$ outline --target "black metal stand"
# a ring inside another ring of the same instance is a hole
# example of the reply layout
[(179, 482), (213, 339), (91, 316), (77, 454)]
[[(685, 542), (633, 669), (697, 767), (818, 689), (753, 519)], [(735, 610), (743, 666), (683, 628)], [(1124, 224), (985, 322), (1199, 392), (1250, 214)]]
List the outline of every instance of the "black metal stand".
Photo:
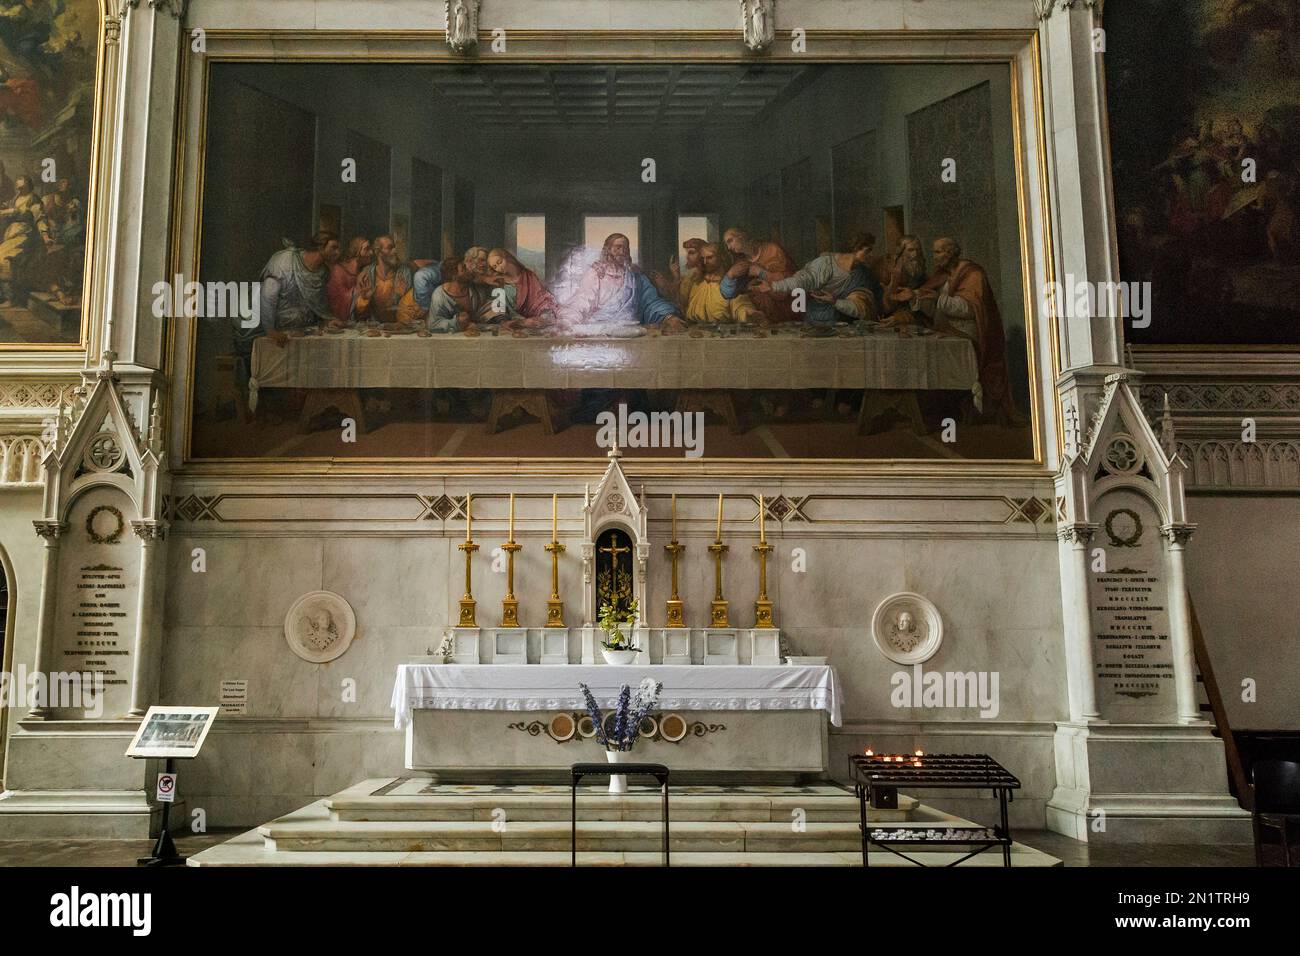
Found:
[[(161, 831), (154, 845), (151, 856), (137, 859), (137, 864), (144, 866), (163, 866), (182, 865), (185, 858), (179, 855), (170, 832), (170, 812), (172, 803), (163, 801), (162, 808)], [(174, 760), (170, 757), (166, 759), (164, 773), (174, 773)]]
[[(1009, 825), (1008, 806), (1013, 790), (1020, 788), (1019, 780), (986, 755), (977, 754), (923, 756), (898, 762), (883, 762), (878, 758), (850, 755), (849, 764), (855, 792), (860, 804), (860, 826), (862, 837), (862, 866), (868, 867), (868, 846), (874, 844), (918, 866), (927, 865), (890, 846), (890, 842), (974, 847), (971, 851), (946, 866), (955, 866), (993, 847), (1001, 847), (1004, 867), (1010, 868), (1012, 839)], [(867, 807), (884, 808), (896, 807), (898, 787), (910, 789), (989, 789), (999, 801), (999, 827), (936, 827), (868, 826)]]
[(625, 763), (621, 764), (595, 763), (576, 763), (571, 766), (571, 866), (576, 867), (577, 843), (576, 839), (577, 811), (577, 787), (582, 778), (589, 775), (608, 776), (615, 774), (653, 776), (660, 785), (662, 796), (662, 849), (665, 868), (670, 866), (669, 781), (669, 770), (665, 765), (652, 763)]

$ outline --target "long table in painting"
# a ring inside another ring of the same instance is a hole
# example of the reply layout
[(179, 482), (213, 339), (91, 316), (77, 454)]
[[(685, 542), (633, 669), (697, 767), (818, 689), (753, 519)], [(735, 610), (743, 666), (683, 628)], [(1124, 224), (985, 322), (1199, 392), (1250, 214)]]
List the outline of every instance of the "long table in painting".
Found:
[(354, 330), (292, 338), (280, 345), (265, 337), (255, 340), (250, 368), (249, 407), (255, 411), (262, 388), (295, 388), (336, 391), (369, 388), (436, 389), (479, 389), (536, 394), (558, 389), (619, 388), (684, 391), (842, 389), (910, 393), (922, 390), (972, 391), (978, 380), (977, 358), (971, 341), (960, 336), (904, 333), (883, 326), (881, 331), (812, 337), (789, 331), (773, 331), (760, 338), (744, 330), (726, 334), (648, 334), (630, 338), (568, 338), (537, 336), (444, 334), (368, 336)]
[(413, 663), (398, 666), (392, 699), (396, 727), (406, 732), (406, 768), (443, 773), (565, 770), (574, 763), (602, 758), (601, 747), (593, 737), (579, 683), (587, 684), (603, 712), (612, 709), (624, 683), (634, 690), (646, 676), (663, 683), (659, 705), (634, 749), (637, 760), (662, 763), (677, 771), (717, 774), (823, 775), (827, 767), (827, 722), (839, 727), (841, 696), (837, 674), (831, 666), (675, 665), (464, 665)]

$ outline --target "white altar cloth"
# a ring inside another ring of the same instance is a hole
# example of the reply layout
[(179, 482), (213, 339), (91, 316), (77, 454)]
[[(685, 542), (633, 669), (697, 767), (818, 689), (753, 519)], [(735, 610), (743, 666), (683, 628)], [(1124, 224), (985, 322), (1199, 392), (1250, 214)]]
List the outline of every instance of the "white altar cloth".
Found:
[(887, 329), (871, 335), (801, 339), (793, 330), (759, 339), (745, 335), (693, 337), (686, 335), (650, 336), (632, 339), (563, 339), (437, 334), (425, 339), (409, 336), (370, 339), (355, 332), (290, 339), (282, 347), (265, 336), (255, 339), (251, 362), (250, 407), (254, 407), (260, 387), (324, 388), (509, 389), (643, 388), (654, 389), (798, 389), (971, 390), (979, 378), (977, 355), (970, 340), (960, 336), (903, 334)]
[(726, 711), (825, 710), (834, 726), (841, 726), (841, 695), (837, 673), (832, 666), (674, 665), (495, 665), (405, 664), (398, 667), (391, 703), (398, 730), (407, 727), (414, 709), (488, 710), (509, 711), (585, 710), (585, 701), (577, 683), (587, 683), (601, 708), (613, 707), (623, 683), (635, 690), (642, 679), (652, 677), (663, 684), (658, 710)]

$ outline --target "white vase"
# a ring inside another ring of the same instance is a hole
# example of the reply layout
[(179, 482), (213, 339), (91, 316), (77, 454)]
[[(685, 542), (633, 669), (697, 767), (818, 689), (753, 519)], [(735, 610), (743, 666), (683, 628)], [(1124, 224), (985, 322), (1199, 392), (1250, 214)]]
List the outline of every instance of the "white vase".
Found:
[[(610, 774), (608, 793), (612, 795), (621, 795), (627, 793), (627, 779), (625, 774)], [(631, 761), (631, 751), (606, 750), (607, 761), (612, 764), (624, 763)]]
[(619, 650), (612, 650), (603, 646), (601, 648), (602, 655), (606, 663), (612, 665), (626, 665), (634, 663), (639, 652), (635, 649)]

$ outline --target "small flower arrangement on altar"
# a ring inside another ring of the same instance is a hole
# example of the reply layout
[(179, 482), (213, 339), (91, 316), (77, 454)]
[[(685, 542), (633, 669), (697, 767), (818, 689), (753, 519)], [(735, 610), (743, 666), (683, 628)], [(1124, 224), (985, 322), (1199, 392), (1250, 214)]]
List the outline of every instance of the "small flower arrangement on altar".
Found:
[(640, 649), (631, 643), (630, 627), (637, 621), (638, 609), (637, 601), (633, 600), (622, 610), (615, 604), (602, 604), (598, 624), (605, 636), (601, 643), (602, 653), (607, 663), (614, 664), (622, 664), (631, 663), (635, 655), (640, 653)]
[(452, 634), (449, 630), (445, 634), (441, 642), (436, 649), (429, 652), (429, 656), (435, 659), (436, 663), (447, 663), (454, 653), (454, 639)]

